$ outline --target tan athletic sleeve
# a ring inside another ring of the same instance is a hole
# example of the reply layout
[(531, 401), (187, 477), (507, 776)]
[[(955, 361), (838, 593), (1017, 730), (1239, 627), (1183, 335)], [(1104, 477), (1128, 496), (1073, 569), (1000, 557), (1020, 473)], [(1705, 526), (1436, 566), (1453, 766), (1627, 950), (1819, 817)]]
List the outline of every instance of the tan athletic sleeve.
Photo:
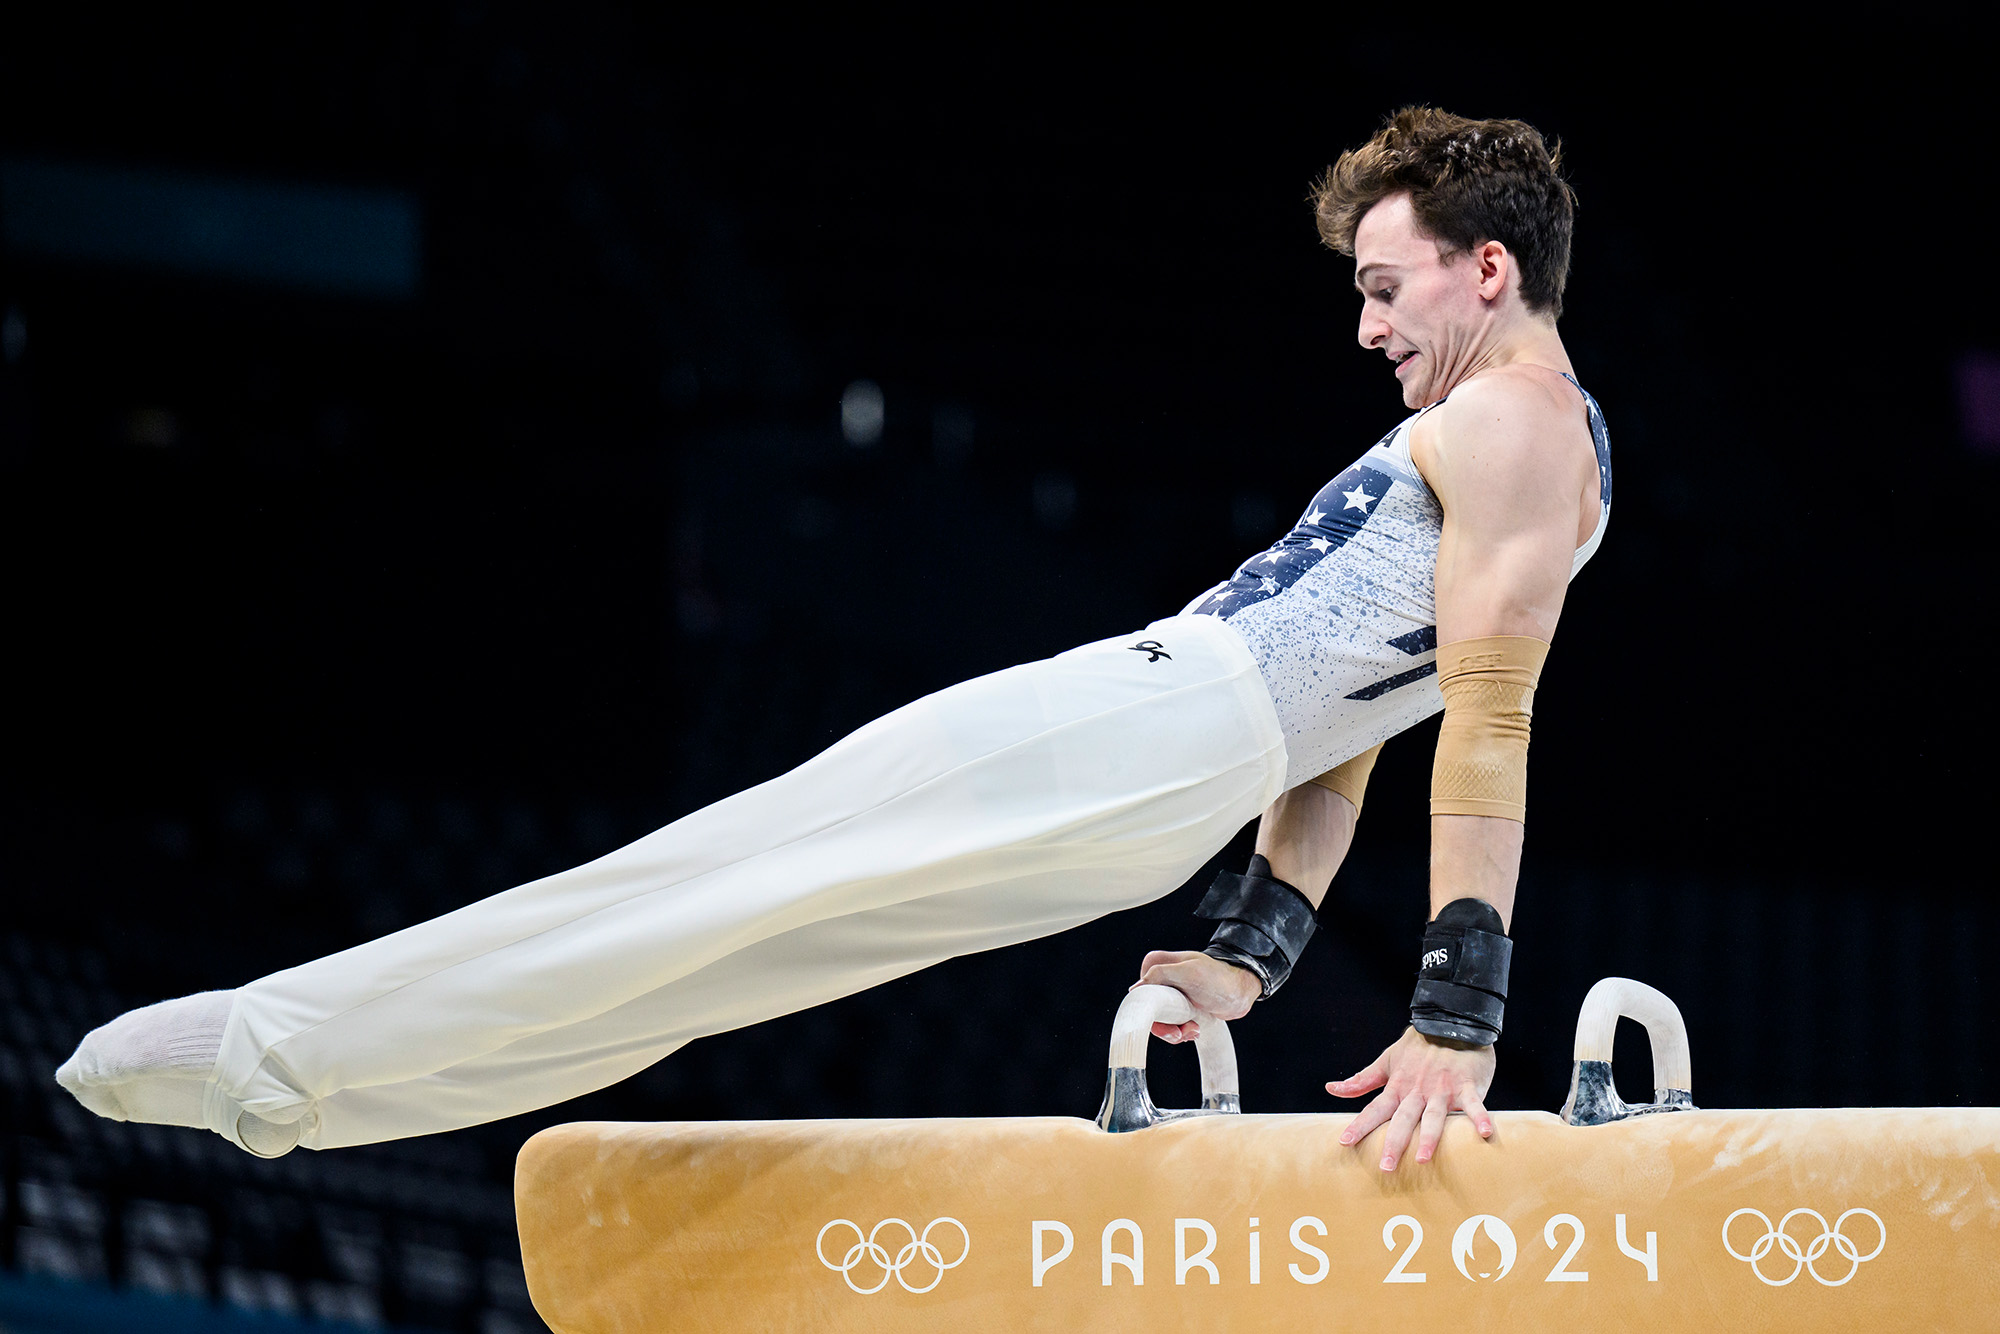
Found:
[(1376, 745), (1336, 767), (1307, 781), (1347, 797), (1359, 814), (1370, 774), (1381, 752), (1382, 742)]
[(1534, 691), (1550, 645), (1543, 641), (1525, 636), (1494, 636), (1456, 641), (1439, 647), (1439, 683), (1446, 703), (1433, 768), (1431, 813), (1489, 816), (1524, 822), (1527, 757)]

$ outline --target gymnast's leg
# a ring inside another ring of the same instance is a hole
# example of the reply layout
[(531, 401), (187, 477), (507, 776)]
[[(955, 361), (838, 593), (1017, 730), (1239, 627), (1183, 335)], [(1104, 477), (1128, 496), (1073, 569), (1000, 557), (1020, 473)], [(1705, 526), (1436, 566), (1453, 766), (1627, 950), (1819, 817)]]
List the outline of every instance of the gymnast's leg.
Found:
[[(403, 1083), (345, 1089), (316, 1104), (303, 1141), (311, 1148), (329, 1148), (447, 1130), (538, 1107), (625, 1079), (695, 1039), (813, 1006), (905, 975), (932, 963), (1060, 931), (1107, 912), (1155, 897), (1183, 883), (1242, 822), (1237, 820), (1180, 865), (1052, 872), (1023, 876), (817, 922), (748, 946), (696, 972), (602, 1015), (531, 1036), (453, 1068)], [(994, 913), (985, 896), (1006, 900), (1006, 914)]]
[[(1178, 617), (1147, 629), (1173, 656), (1132, 651), (1132, 638), (1109, 640), (947, 689), (870, 724), (791, 773), (698, 811), (608, 856), (340, 953), (259, 980), (233, 993), (218, 1030), (216, 992), (134, 1012), (91, 1034), (58, 1076), (87, 1106), (108, 1116), (204, 1125), (257, 1152), (365, 1142), (486, 1121), (575, 1096), (630, 1074), (691, 1038), (829, 1000), (953, 955), (1045, 934), (1170, 891), (1276, 795), (1286, 771), (1283, 741), (1263, 683), (1239, 637), (1212, 617)], [(163, 1030), (179, 1055), (160, 1061)], [(194, 1078), (212, 1041), (213, 1065)]]

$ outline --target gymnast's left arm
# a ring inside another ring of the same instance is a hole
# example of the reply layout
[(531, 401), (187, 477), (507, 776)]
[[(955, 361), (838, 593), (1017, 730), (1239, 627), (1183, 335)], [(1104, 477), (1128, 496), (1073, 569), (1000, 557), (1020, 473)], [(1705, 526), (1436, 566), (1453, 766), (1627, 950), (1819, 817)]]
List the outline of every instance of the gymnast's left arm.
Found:
[[(1379, 745), (1325, 775), (1281, 794), (1261, 817), (1250, 874), (1269, 877), (1273, 893), (1299, 896), (1316, 912), (1353, 840), (1361, 797)], [(1204, 951), (1154, 951), (1145, 954), (1136, 986), (1148, 984), (1168, 985), (1182, 992), (1196, 1008), (1226, 1021), (1243, 1017), (1265, 992), (1265, 983), (1253, 970)], [(1182, 1024), (1154, 1023), (1153, 1035), (1167, 1042), (1192, 1041), (1200, 1034), (1198, 1021)]]
[(1418, 1163), (1431, 1160), (1450, 1111), (1468, 1113), (1483, 1138), (1493, 1133), (1483, 1100), (1493, 1078), (1500, 1006), (1457, 966), (1459, 941), (1497, 955), (1502, 980), (1524, 829), (1527, 732), (1535, 680), (1560, 614), (1596, 465), (1574, 393), (1552, 374), (1511, 367), (1462, 385), (1413, 431), (1412, 455), (1445, 511), (1435, 571), (1440, 683), (1447, 701), (1432, 782), (1430, 901), (1433, 922), (1425, 937), (1425, 963), (1453, 954), (1435, 982), (1420, 981), (1410, 1027), (1363, 1071), (1325, 1086), (1337, 1098), (1375, 1095), (1342, 1134), (1341, 1143), (1353, 1144), (1386, 1124), (1380, 1167), (1393, 1171), (1415, 1138)]

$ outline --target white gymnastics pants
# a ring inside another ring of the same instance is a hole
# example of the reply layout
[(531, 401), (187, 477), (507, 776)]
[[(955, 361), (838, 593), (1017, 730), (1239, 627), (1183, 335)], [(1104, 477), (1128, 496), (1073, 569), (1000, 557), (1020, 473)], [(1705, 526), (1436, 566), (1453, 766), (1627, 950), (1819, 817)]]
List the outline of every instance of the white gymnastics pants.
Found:
[(1047, 935), (1174, 890), (1283, 790), (1286, 746), (1264, 682), (1240, 637), (1214, 616), (1178, 616), (1125, 636), (950, 687), (870, 723), (790, 773), (699, 810), (613, 853), (357, 947), (258, 980), (238, 990), (203, 1102), (206, 1124), (234, 1142), (239, 1111), (299, 1125), (302, 1145), (329, 1148), (454, 1129), (549, 1105), (626, 1078), (693, 1039), (827, 1002), (952, 957)]

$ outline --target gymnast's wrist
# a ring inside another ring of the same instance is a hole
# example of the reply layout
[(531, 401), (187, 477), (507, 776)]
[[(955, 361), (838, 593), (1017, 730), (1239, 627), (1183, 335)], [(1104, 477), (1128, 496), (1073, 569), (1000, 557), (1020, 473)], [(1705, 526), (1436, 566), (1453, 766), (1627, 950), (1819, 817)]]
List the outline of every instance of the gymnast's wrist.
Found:
[(1491, 1043), (1478, 1043), (1454, 1038), (1422, 1033), (1413, 1026), (1408, 1026), (1405, 1031), (1416, 1034), (1424, 1042), (1430, 1045), (1457, 1051), (1475, 1052), (1492, 1050), (1497, 1044), (1497, 1038)]
[(1268, 998), (1288, 979), (1307, 941), (1316, 929), (1314, 906), (1297, 888), (1272, 876), (1269, 863), (1262, 855), (1253, 855), (1246, 874), (1220, 873), (1195, 915), (1218, 922), (1214, 935), (1204, 954), (1248, 971), (1259, 982), (1259, 999)]
[(1224, 943), (1212, 942), (1200, 952), (1206, 956), (1225, 964), (1246, 978), (1254, 989), (1247, 998), (1252, 1002), (1263, 997), (1269, 982), (1268, 974), (1257, 960)]
[(1467, 896), (1448, 903), (1426, 927), (1410, 1014), (1411, 1027), (1424, 1037), (1448, 1045), (1461, 1045), (1472, 1048), (1490, 1046), (1499, 1038), (1504, 1018), (1512, 945), (1496, 907), (1484, 900)]

